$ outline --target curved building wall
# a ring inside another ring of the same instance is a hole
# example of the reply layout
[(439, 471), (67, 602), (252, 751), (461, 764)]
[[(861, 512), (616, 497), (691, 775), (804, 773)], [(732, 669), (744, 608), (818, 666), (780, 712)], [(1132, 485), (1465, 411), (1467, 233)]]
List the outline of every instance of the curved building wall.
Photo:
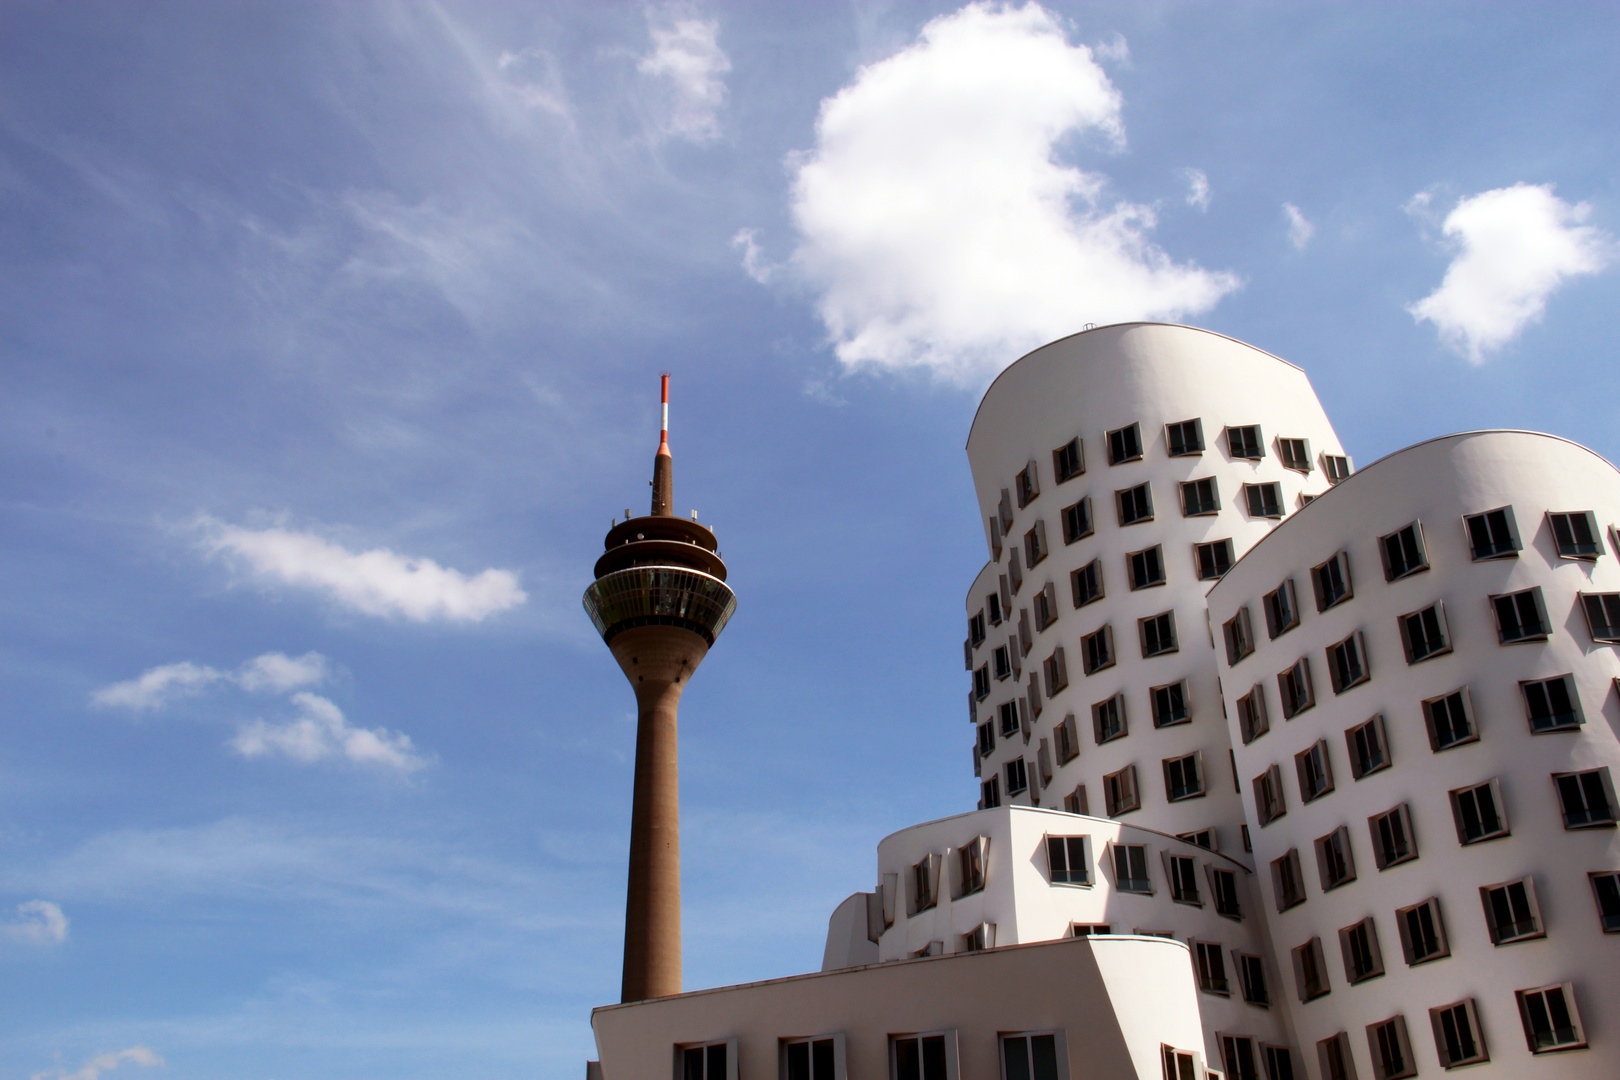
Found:
[[(1310, 497), (1329, 489), (1323, 455), (1342, 458), (1343, 450), (1303, 371), (1275, 357), (1221, 335), (1168, 324), (1128, 324), (1087, 331), (1036, 350), (1005, 370), (985, 394), (966, 446), (992, 557), (966, 599), (971, 633), (966, 658), (975, 680), (969, 707), (976, 725), (992, 724), (988, 736), (976, 730), (976, 760), (992, 799), (1118, 816), (1171, 834), (1213, 830), (1213, 841), (1226, 851), (1241, 851), (1240, 820), (1204, 608), (1210, 580), (1200, 578), (1196, 546), (1225, 540), (1235, 561)], [(1188, 722), (1155, 727), (1149, 691), (1183, 682)], [(1199, 794), (1172, 800), (1164, 762), (1192, 758), (1198, 765)], [(1142, 620), (1170, 614), (1176, 648), (1146, 658)], [(1163, 583), (1132, 589), (1130, 556), (1158, 547)], [(1118, 494), (1146, 484), (1153, 508), (1150, 519), (1123, 525)], [(1118, 698), (1126, 735), (1100, 742), (1092, 706)], [(1085, 638), (1107, 626), (1113, 635), (1111, 664), (1087, 675)], [(1140, 455), (1111, 466), (1107, 433), (1135, 425), (1139, 434)], [(1107, 798), (1104, 777), (1132, 774), (1139, 808), (1116, 811)], [(1198, 420), (1203, 450), (1173, 457), (1169, 425)], [(1103, 597), (1077, 607), (1073, 575), (1096, 561)], [(1090, 498), (1090, 533), (1066, 543), (1063, 510)], [(1062, 481), (1056, 473), (1058, 449), (1078, 439), (1085, 471)], [(1276, 517), (1250, 511), (1244, 485), (1271, 485)], [(1215, 506), (1183, 505), (1182, 483), (1211, 480)], [(1280, 439), (1304, 440), (1305, 459), (1285, 466)], [(1071, 717), (1075, 756), (1066, 761), (1057, 727)], [(1046, 554), (1031, 562), (1025, 537), (1044, 532)], [(1045, 590), (1054, 622), (1041, 629), (1036, 611)], [(1233, 454), (1229, 428), (1248, 429), (1236, 448), (1259, 456)], [(1045, 668), (1060, 652), (1064, 663), (1054, 682)], [(990, 594), (1003, 598), (1000, 621), (992, 617)], [(997, 673), (997, 649), (1006, 649), (1011, 662)], [(1019, 474), (1028, 468), (1034, 484), (1021, 489)], [(1029, 786), (1018, 789), (1018, 759)]]
[[(1429, 1010), (1470, 1002), (1488, 1061), (1480, 1075), (1585, 1077), (1614, 1076), (1620, 1024), (1619, 939), (1606, 935), (1590, 873), (1620, 871), (1609, 773), (1620, 773), (1617, 648), (1589, 625), (1581, 594), (1620, 593), (1620, 561), (1611, 527), (1620, 521), (1620, 475), (1610, 463), (1563, 439), (1521, 432), (1479, 432), (1422, 443), (1372, 464), (1264, 539), (1212, 590), (1208, 603), (1217, 634), (1246, 607), (1252, 627), (1253, 652), (1233, 662), (1224, 646), (1219, 659), (1234, 748), (1274, 945), (1300, 1042), (1315, 1070), (1315, 1043), (1345, 1031), (1359, 1077), (1377, 1076), (1367, 1027), (1401, 1015), (1419, 1073), (1427, 1076), (1445, 1063)], [(1568, 983), (1587, 1045), (1533, 1057), (1515, 992)], [(1555, 776), (1583, 773), (1602, 780), (1609, 811), (1573, 818)], [(1550, 513), (1587, 512), (1598, 528), (1596, 555), (1561, 553)], [(1383, 971), (1355, 982), (1340, 932), (1368, 919)], [(1347, 556), (1351, 590), (1347, 599), (1319, 612), (1311, 575), (1341, 551)], [(1278, 679), (1304, 657), (1311, 668), (1315, 704), (1284, 720)], [(1532, 721), (1540, 708), (1524, 687), (1564, 678), (1579, 716)], [(1295, 582), (1301, 621), (1272, 639), (1263, 602), (1286, 578)], [(1308, 1001), (1292, 951), (1316, 939), (1321, 944), (1325, 993)], [(1353, 757), (1366, 754), (1354, 731), (1381, 717), (1387, 763), (1356, 778)], [(1269, 730), (1244, 742), (1238, 701), (1258, 686), (1267, 701)], [(1297, 851), (1303, 900), (1289, 908), (1270, 866)], [(1432, 899), (1441, 936), (1414, 949), (1402, 939), (1426, 934), (1403, 913)], [(1333, 855), (1316, 844), (1342, 827), (1354, 878), (1334, 886)], [(1354, 640), (1367, 677), (1333, 678), (1331, 649)], [(1468, 529), (1464, 517), (1507, 508), (1513, 536)], [(1321, 784), (1298, 760), (1318, 744), (1325, 752), (1332, 788), (1306, 801)], [(1507, 626), (1508, 644), (1493, 596), (1535, 596), (1540, 598)], [(1262, 776), (1275, 766), (1281, 815), (1261, 825)], [(1519, 897), (1498, 892), (1513, 918), (1500, 920), (1483, 890), (1529, 881)], [(1413, 545), (1380, 541), (1416, 522), (1424, 566), (1415, 566)], [(1438, 604), (1444, 617), (1402, 630), (1402, 619)], [(1399, 820), (1409, 851), (1381, 824)], [(1535, 633), (1536, 606), (1546, 617), (1545, 636)], [(1404, 807), (1404, 820), (1380, 817)]]

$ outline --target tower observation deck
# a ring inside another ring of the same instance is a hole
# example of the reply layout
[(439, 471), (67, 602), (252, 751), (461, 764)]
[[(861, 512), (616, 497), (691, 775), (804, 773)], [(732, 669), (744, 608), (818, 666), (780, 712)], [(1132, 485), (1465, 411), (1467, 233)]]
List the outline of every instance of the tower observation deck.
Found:
[(668, 445), (668, 374), (663, 376), (661, 439), (655, 458), (651, 514), (616, 523), (604, 539), (604, 552), (594, 567), (596, 580), (585, 590), (583, 605), (631, 684), (639, 706), (626, 917), (622, 1002), (675, 995), (681, 992), (681, 909), (680, 905), (677, 713), (681, 692), (734, 611), (735, 603), (714, 533), (697, 522), (673, 516), (672, 459)]

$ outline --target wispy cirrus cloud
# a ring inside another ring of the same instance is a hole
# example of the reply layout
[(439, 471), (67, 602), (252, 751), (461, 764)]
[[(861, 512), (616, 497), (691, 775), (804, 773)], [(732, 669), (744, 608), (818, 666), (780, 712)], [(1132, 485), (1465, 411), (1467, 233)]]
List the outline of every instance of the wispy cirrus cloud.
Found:
[(300, 532), (280, 527), (253, 529), (231, 525), (204, 515), (198, 521), (204, 549), (247, 568), (260, 582), (277, 583), (315, 593), (345, 608), (366, 615), (420, 622), (476, 623), (528, 600), (515, 572), (491, 567), (470, 576), (426, 558), (403, 555), (383, 547), (357, 553), (311, 532)]
[(1195, 208), (1202, 212), (1208, 209), (1211, 199), (1211, 187), (1206, 173), (1201, 169), (1188, 167), (1180, 172), (1189, 188), (1185, 198), (1186, 204)]
[(1035, 3), (1018, 8), (975, 2), (926, 24), (916, 42), (883, 61), (862, 68), (851, 83), (821, 104), (815, 149), (794, 157), (791, 208), (801, 239), (792, 261), (798, 275), (820, 294), (819, 314), (845, 368), (921, 369), (955, 382), (979, 382), (1033, 346), (1079, 329), (1084, 322), (1179, 317), (1207, 310), (1240, 284), (1237, 276), (1175, 261), (1148, 238), (1156, 220), (1152, 207), (1107, 197), (1107, 178), (1060, 161), (1060, 146), (1086, 136), (1110, 149), (1123, 145), (1122, 97), (1089, 47), (1069, 43), (1061, 19)]
[(31, 1074), (30, 1080), (98, 1080), (103, 1074), (117, 1069), (124, 1064), (131, 1064), (143, 1067), (158, 1067), (165, 1064), (164, 1059), (149, 1048), (138, 1045), (127, 1049), (99, 1054), (85, 1061), (83, 1065), (71, 1072), (61, 1068), (49, 1069)]
[[(1612, 262), (1615, 252), (1614, 238), (1588, 223), (1590, 204), (1568, 204), (1554, 195), (1554, 185), (1518, 184), (1462, 198), (1440, 223), (1442, 237), (1456, 252), (1438, 289), (1406, 308), (1416, 320), (1434, 324), (1444, 344), (1477, 365), (1518, 336), (1528, 325), (1543, 318), (1548, 298), (1573, 277), (1597, 273)], [(1407, 211), (1421, 220), (1433, 214), (1433, 191), (1421, 192), (1407, 204)]]
[(216, 685), (230, 684), (252, 693), (284, 693), (325, 682), (331, 675), (325, 656), (312, 651), (295, 658), (279, 652), (265, 653), (246, 662), (234, 670), (226, 671), (188, 661), (166, 664), (151, 668), (136, 678), (115, 683), (95, 691), (90, 699), (96, 706), (148, 711), (162, 707), (181, 697), (195, 696)]
[(324, 697), (308, 692), (300, 692), (291, 696), (299, 714), (292, 719), (275, 723), (257, 719), (242, 726), (228, 744), (240, 756), (251, 758), (282, 755), (304, 765), (336, 758), (358, 765), (382, 767), (408, 773), (418, 770), (429, 762), (416, 752), (410, 736), (381, 728), (365, 729), (350, 724), (338, 706)]
[(63, 943), (68, 938), (69, 920), (57, 903), (45, 900), (31, 900), (15, 905), (15, 917), (0, 923), (0, 933), (15, 940), (37, 945), (54, 945)]
[(1301, 209), (1292, 203), (1284, 203), (1282, 208), (1287, 227), (1287, 237), (1290, 244), (1298, 251), (1303, 251), (1313, 237), (1316, 229), (1315, 225), (1309, 221)]
[(720, 137), (719, 115), (727, 94), (724, 76), (732, 69), (730, 60), (718, 43), (719, 23), (714, 19), (701, 17), (678, 5), (649, 6), (646, 13), (653, 49), (638, 60), (637, 70), (656, 84), (657, 127), (661, 136), (682, 138), (700, 144)]

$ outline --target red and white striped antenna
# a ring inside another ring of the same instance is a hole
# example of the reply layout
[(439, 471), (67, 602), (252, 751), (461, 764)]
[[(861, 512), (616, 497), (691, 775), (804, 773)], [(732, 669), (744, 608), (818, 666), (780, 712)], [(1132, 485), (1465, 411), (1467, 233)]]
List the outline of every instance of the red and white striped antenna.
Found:
[(657, 453), (661, 455), (670, 455), (668, 444), (669, 398), (669, 384), (670, 374), (667, 370), (661, 373), (661, 426), (660, 443)]

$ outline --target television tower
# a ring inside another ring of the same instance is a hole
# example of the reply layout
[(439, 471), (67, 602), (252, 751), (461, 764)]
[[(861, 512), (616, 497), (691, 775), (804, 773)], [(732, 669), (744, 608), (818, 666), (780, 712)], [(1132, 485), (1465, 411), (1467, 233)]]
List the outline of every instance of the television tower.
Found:
[(677, 711), (681, 692), (736, 608), (712, 530), (673, 514), (672, 459), (668, 444), (668, 373), (662, 374), (661, 438), (654, 462), (650, 515), (616, 522), (604, 540), (605, 551), (594, 566), (595, 582), (585, 590), (583, 605), (629, 681), (638, 701), (638, 718), (621, 1001), (628, 1002), (679, 994), (682, 986), (677, 733)]

